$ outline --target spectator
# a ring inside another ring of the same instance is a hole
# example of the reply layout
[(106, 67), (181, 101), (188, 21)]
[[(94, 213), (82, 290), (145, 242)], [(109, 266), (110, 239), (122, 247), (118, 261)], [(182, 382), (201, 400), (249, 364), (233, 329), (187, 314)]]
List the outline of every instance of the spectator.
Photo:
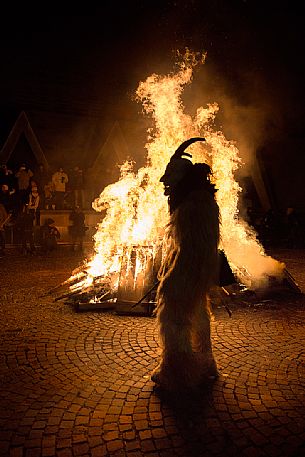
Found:
[(29, 191), (30, 193), (32, 189), (35, 188), (38, 190), (39, 193), (39, 189), (37, 181), (35, 181), (35, 180), (31, 178), (29, 187)]
[(40, 196), (38, 192), (38, 188), (34, 185), (32, 185), (31, 190), (29, 195), (28, 208), (29, 212), (32, 216), (36, 226), (40, 226)]
[(273, 247), (279, 244), (282, 236), (281, 229), (282, 229), (281, 225), (281, 221), (278, 212), (271, 208), (263, 216), (262, 222), (261, 229), (260, 233), (262, 242), (263, 242), (265, 247)]
[(4, 163), (1, 167), (0, 172), (0, 185), (5, 184), (8, 186), (9, 190), (11, 193), (16, 191), (17, 185), (17, 181), (13, 174), (12, 170), (8, 169), (6, 165)]
[(12, 209), (12, 201), (11, 196), (9, 190), (9, 188), (7, 184), (3, 184), (1, 185), (0, 196), (0, 203), (3, 204), (7, 212), (10, 212)]
[(83, 170), (77, 166), (76, 165), (70, 175), (70, 188), (73, 193), (73, 207), (79, 206), (83, 210), (85, 205), (84, 190), (84, 181)]
[(97, 184), (97, 180), (96, 173), (92, 168), (88, 168), (84, 176), (84, 184), (85, 200), (85, 204), (86, 208), (92, 208), (92, 202), (98, 197), (101, 192), (103, 187), (102, 186)]
[(288, 207), (286, 210), (285, 224), (286, 232), (286, 239), (287, 247), (290, 248), (295, 248), (300, 247), (302, 240), (302, 234), (300, 220), (299, 222), (299, 217), (294, 207)]
[(43, 164), (39, 163), (38, 167), (34, 173), (34, 179), (36, 183), (38, 188), (38, 192), (40, 196), (41, 202), (40, 201), (41, 207), (41, 208), (45, 208), (44, 195), (44, 190), (45, 184), (46, 186), (49, 181), (49, 175), (45, 168)]
[(40, 194), (44, 187), (44, 185), (46, 185), (49, 180), (49, 175), (45, 168), (43, 164), (39, 163), (38, 167), (34, 173), (34, 180), (36, 181), (38, 188)]
[(68, 182), (68, 176), (64, 171), (62, 167), (60, 167), (52, 176), (52, 182), (54, 186), (55, 196), (55, 208), (56, 210), (60, 210), (64, 209), (64, 201), (66, 190), (66, 185)]
[(44, 253), (50, 252), (56, 249), (57, 247), (57, 243), (60, 238), (60, 233), (56, 226), (55, 227), (55, 222), (52, 218), (47, 218), (41, 229), (41, 235), (42, 249)]
[(7, 184), (2, 184), (0, 191), (0, 203), (2, 203), (5, 207), (6, 211), (13, 214), (13, 216), (16, 216), (20, 208), (20, 206), (19, 201), (18, 201), (16, 192), (14, 190), (10, 191), (9, 192), (9, 188)]
[(83, 239), (85, 235), (86, 230), (89, 228), (85, 226), (85, 216), (83, 212), (81, 210), (79, 206), (76, 206), (75, 208), (70, 214), (69, 218), (72, 223), (70, 227), (70, 232), (72, 240), (72, 250), (75, 251), (77, 250), (77, 244), (80, 251), (84, 250), (83, 249)]
[(35, 250), (33, 234), (33, 217), (29, 212), (26, 204), (24, 204), (21, 211), (18, 216), (16, 222), (16, 227), (19, 232), (21, 244), (21, 250), (23, 254), (34, 254)]
[(24, 204), (27, 202), (28, 197), (28, 193), (30, 182), (30, 180), (33, 176), (33, 172), (29, 169), (27, 169), (25, 164), (22, 164), (19, 169), (15, 176), (17, 178), (18, 184), (18, 188), (19, 198), (21, 203)]
[(55, 195), (54, 186), (51, 180), (44, 186), (44, 208), (48, 210), (53, 209), (54, 211), (55, 207)]
[(5, 223), (9, 221), (10, 216), (7, 212), (4, 205), (0, 203), (0, 257), (2, 257), (5, 253)]

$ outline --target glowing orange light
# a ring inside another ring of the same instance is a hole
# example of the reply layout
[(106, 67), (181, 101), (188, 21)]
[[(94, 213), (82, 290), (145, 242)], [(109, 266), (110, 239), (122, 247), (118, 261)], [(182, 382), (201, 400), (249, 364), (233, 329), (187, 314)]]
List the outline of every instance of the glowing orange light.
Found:
[[(221, 246), (225, 251), (231, 266), (242, 283), (255, 288), (262, 285), (269, 275), (277, 276), (282, 274), (284, 265), (266, 255), (253, 230), (238, 214), (238, 201), (241, 190), (234, 177), (234, 172), (242, 165), (238, 150), (232, 142), (226, 139), (222, 132), (214, 129), (214, 120), (219, 109), (217, 103), (212, 103), (205, 107), (199, 107), (194, 117), (185, 113), (181, 95), (186, 85), (191, 84), (194, 65), (204, 62), (205, 56), (187, 52), (184, 60), (175, 73), (163, 76), (154, 74), (139, 84), (136, 94), (138, 100), (142, 103), (145, 113), (151, 117), (154, 125), (148, 132), (148, 139), (145, 147), (147, 151), (147, 165), (134, 172), (133, 163), (127, 161), (122, 166), (119, 180), (105, 188), (92, 205), (97, 212), (106, 209), (106, 216), (99, 225), (94, 237), (95, 245), (95, 253), (86, 266), (86, 275), (74, 284), (73, 288), (90, 287), (95, 277), (106, 277), (112, 290), (117, 290), (122, 272), (122, 268), (131, 288), (143, 282), (143, 270), (147, 269), (147, 246), (153, 258), (162, 244), (164, 232), (168, 219), (167, 199), (163, 194), (163, 187), (159, 180), (172, 154), (181, 143), (190, 137), (201, 136), (206, 138), (206, 143), (197, 143), (188, 148), (195, 162), (207, 162), (212, 168), (214, 181), (218, 190), (217, 196), (221, 217)], [(135, 246), (138, 253), (135, 262), (129, 264), (127, 258)], [(129, 276), (131, 267), (134, 273)]]

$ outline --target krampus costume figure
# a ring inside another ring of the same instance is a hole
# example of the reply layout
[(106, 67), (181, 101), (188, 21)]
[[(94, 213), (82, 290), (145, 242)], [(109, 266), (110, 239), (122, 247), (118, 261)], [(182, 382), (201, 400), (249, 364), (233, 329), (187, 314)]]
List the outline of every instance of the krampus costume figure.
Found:
[(157, 292), (157, 305), (156, 312), (162, 347), (162, 355), (160, 364), (152, 375), (152, 380), (162, 388), (169, 391), (178, 391), (196, 387), (209, 378), (217, 376), (217, 369), (212, 350), (210, 334), (210, 313), (208, 295), (210, 288), (217, 283), (218, 273), (219, 209), (215, 199), (216, 188), (210, 182), (211, 169), (206, 163), (193, 163), (182, 155), (192, 157), (184, 152), (185, 148), (195, 141), (204, 141), (204, 138), (191, 138), (180, 145), (172, 157), (160, 181), (164, 183), (165, 193), (169, 199), (170, 221), (168, 227), (168, 246), (164, 262), (159, 273), (160, 282)]

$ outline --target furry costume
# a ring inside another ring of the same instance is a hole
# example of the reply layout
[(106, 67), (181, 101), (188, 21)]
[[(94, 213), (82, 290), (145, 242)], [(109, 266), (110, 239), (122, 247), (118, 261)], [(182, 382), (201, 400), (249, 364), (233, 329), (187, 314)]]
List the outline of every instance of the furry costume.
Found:
[[(160, 282), (157, 293), (157, 320), (161, 339), (162, 355), (160, 363), (151, 379), (165, 389), (170, 391), (187, 389), (197, 386), (209, 377), (218, 375), (212, 351), (210, 332), (210, 313), (208, 295), (210, 288), (217, 282), (218, 272), (219, 211), (215, 198), (215, 190), (209, 179), (210, 167), (205, 164), (193, 164), (187, 159), (183, 158), (173, 156), (162, 179), (165, 186), (165, 194), (169, 195), (170, 222), (168, 228), (168, 246), (164, 262), (159, 274)], [(171, 182), (171, 173), (178, 169), (177, 183)], [(188, 144), (199, 139), (193, 139), (182, 144)]]

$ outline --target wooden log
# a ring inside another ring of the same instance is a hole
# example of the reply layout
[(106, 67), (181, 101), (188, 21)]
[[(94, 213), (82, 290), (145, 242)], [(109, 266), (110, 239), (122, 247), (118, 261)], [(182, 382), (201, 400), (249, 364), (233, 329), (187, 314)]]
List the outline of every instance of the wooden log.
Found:
[(284, 272), (284, 276), (286, 281), (293, 291), (297, 293), (298, 294), (302, 294), (302, 292), (299, 286), (296, 282), (292, 275), (289, 272), (285, 267)]
[(92, 310), (90, 311), (101, 310), (110, 310), (114, 308), (115, 307), (115, 303), (114, 302), (109, 300), (106, 300), (102, 302), (78, 302), (76, 306), (78, 311), (85, 311)]

